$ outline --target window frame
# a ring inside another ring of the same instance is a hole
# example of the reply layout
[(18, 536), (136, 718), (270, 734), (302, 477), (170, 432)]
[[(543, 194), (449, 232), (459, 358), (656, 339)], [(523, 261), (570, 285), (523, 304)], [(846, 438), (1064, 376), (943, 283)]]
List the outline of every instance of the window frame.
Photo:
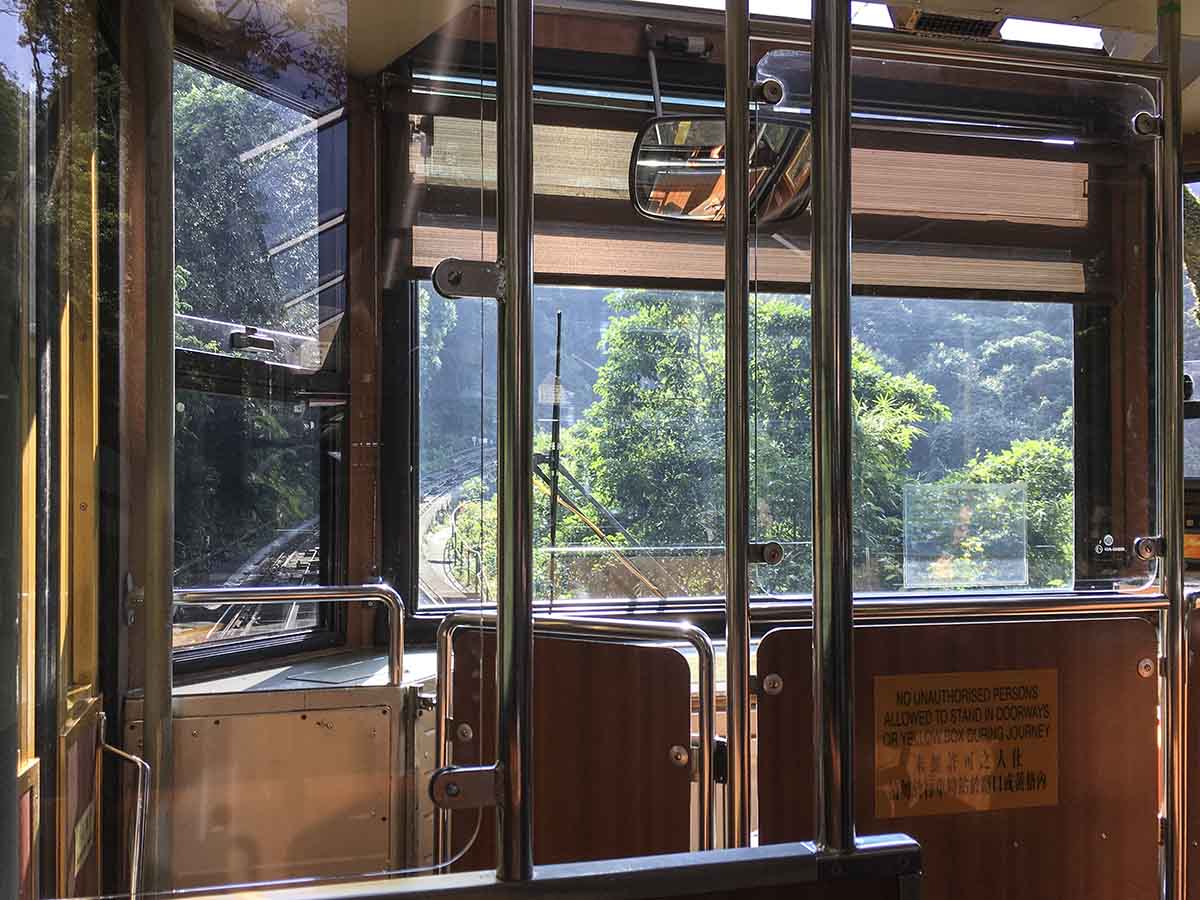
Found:
[[(724, 620), (724, 596), (684, 598), (672, 601), (643, 600), (636, 602), (609, 600), (570, 604), (570, 614), (631, 615), (677, 619), (682, 615), (708, 623)], [(568, 77), (579, 79), (577, 85), (594, 90), (599, 82), (610, 80), (611, 56), (534, 48), (535, 77), (539, 83), (564, 83)], [(416, 576), (420, 552), (418, 530), (412, 527), (406, 549), (392, 559), (408, 564), (395, 571), (408, 589), (414, 636), (423, 637), (445, 614), (480, 608), (480, 603), (422, 604)], [(723, 283), (711, 279), (627, 278), (620, 276), (582, 276), (540, 271), (534, 272), (537, 285), (566, 285), (597, 288), (654, 287), (687, 290), (723, 290)], [(450, 72), (462, 71), (473, 77), (490, 78), (491, 45), (460, 42), (449, 52), (444, 44), (432, 39), (429, 47), (417, 46), (410, 56), (416, 66), (438, 62)], [(917, 289), (912, 296), (964, 299), (1064, 303), (1072, 307), (1076, 340), (1076, 357), (1080, 351), (1078, 344), (1080, 311), (1109, 306), (1116, 298), (1102, 297), (1086, 287), (1081, 295), (1011, 293), (985, 289), (950, 296)], [(1088, 587), (1079, 585), (1083, 566), (1094, 560), (1080, 558), (1087, 539), (1087, 517), (1075, 515), (1076, 585), (1059, 590), (1004, 590), (1003, 595), (1016, 601), (1023, 597), (1086, 597), (1090, 603), (1124, 596), (1124, 591)], [(589, 127), (621, 127), (634, 114), (626, 108), (579, 108), (574, 111), (564, 105), (534, 104), (534, 123), (563, 124), (586, 115)], [(412, 103), (404, 107), (411, 114), (472, 115), (487, 118), (494, 105), (488, 96), (441, 99), (438, 103), (410, 96)], [(403, 277), (409, 304), (415, 307), (417, 284), (430, 278), (431, 268), (413, 264), (411, 230), (405, 243), (408, 265)], [(900, 596), (914, 600), (945, 596), (946, 592), (864, 593), (855, 594), (860, 600)], [(691, 93), (720, 98), (721, 88), (711, 77), (691, 83)], [(904, 288), (856, 289), (855, 296), (906, 296)], [(407, 444), (419, 446), (419, 411), (414, 400)], [(1074, 457), (1077, 505), (1087, 478), (1078, 453)], [(410, 468), (413, 483), (408, 489), (412, 498), (419, 498), (419, 461), (413, 452)], [(794, 293), (809, 286), (798, 284), (761, 284), (763, 290)], [(769, 612), (774, 598), (760, 596), (751, 598), (752, 608)], [(997, 591), (955, 591), (954, 597), (995, 596)], [(538, 196), (539, 207), (563, 205), (564, 198)], [(533, 604), (536, 612), (548, 612), (549, 602), (541, 599)], [(718, 66), (694, 70), (709, 76), (719, 73)], [(1078, 394), (1078, 371), (1071, 381)], [(1054, 158), (1052, 148), (1042, 148), (1048, 158)], [(1113, 581), (1100, 573), (1095, 582)], [(403, 141), (406, 170), (408, 141)], [(488, 201), (481, 200), (482, 208), (490, 212)], [(796, 596), (794, 600), (808, 600), (810, 595)], [(408, 346), (417, 347), (419, 342), (413, 339)], [(417, 371), (415, 359), (410, 369)], [(555, 611), (564, 612), (561, 603)]]
[[(175, 390), (284, 403), (316, 398), (341, 402), (344, 407), (338, 429), (338, 446), (348, 448), (350, 381), (348, 367), (349, 348), (340, 325), (322, 369), (311, 371), (279, 363), (176, 347), (174, 352)], [(302, 628), (172, 647), (173, 668), (177, 674), (186, 675), (218, 668), (251, 666), (267, 661), (341, 646), (347, 642), (348, 614), (345, 604), (317, 604), (317, 624)], [(334, 477), (326, 471), (323, 451), (319, 485), (322, 568), (333, 574), (321, 581), (345, 585), (348, 536), (345, 496), (349, 467), (348, 454), (343, 453)], [(184, 33), (179, 33), (173, 60), (302, 113), (314, 121), (321, 119), (321, 113), (192, 47)], [(317, 289), (316, 296), (344, 285), (344, 278)], [(318, 179), (323, 171), (321, 156), (324, 150), (318, 141)], [(317, 128), (335, 127), (346, 119), (344, 115)], [(335, 522), (326, 522), (326, 504), (334, 513)], [(308, 238), (319, 241), (319, 233)], [(332, 530), (333, 542), (326, 540)]]

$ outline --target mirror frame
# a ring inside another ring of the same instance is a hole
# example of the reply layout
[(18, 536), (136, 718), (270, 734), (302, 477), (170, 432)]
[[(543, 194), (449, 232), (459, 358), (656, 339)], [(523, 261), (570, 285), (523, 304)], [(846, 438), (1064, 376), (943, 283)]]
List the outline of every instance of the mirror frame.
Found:
[[(630, 204), (638, 215), (651, 221), (669, 223), (677, 226), (716, 229), (725, 227), (725, 220), (713, 221), (655, 214), (644, 210), (637, 201), (636, 187), (637, 167), (642, 145), (650, 129), (658, 123), (689, 121), (724, 121), (724, 114), (673, 114), (651, 117), (642, 124), (631, 150), (628, 171), (628, 191)], [(751, 220), (757, 218), (759, 204), (768, 197), (778, 180), (781, 169), (790, 157), (783, 155), (775, 164), (774, 168), (755, 187), (748, 201)], [(800, 130), (803, 123), (789, 121), (777, 123)], [(782, 221), (802, 214), (806, 204), (801, 210), (775, 221)]]

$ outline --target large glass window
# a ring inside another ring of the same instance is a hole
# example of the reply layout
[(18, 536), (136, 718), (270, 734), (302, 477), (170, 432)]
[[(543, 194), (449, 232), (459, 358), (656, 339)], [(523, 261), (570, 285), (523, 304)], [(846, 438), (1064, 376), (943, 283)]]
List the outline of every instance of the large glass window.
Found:
[[(319, 115), (183, 61), (175, 63), (174, 106), (176, 221), (176, 537), (175, 582), (178, 587), (297, 586), (337, 581), (335, 543), (342, 539), (338, 499), (345, 414), (344, 350), (338, 337), (345, 301), (345, 124), (339, 108)], [(327, 607), (299, 605), (182, 607), (176, 611), (176, 646), (314, 628), (331, 615)]]
[[(854, 347), (856, 588), (861, 591), (1071, 587), (1073, 583), (1073, 312), (1069, 304), (858, 297), (853, 304)], [(535, 553), (539, 599), (555, 602), (717, 597), (723, 586), (724, 306), (717, 292), (539, 286), (535, 294), (538, 328), (535, 369), (537, 418)], [(444, 602), (495, 597), (495, 313), (475, 301), (447, 301), (421, 285), (421, 582), (427, 599)], [(753, 502), (757, 536), (785, 545), (785, 563), (758, 571), (756, 589), (770, 596), (803, 595), (811, 590), (811, 505), (810, 310), (807, 296), (763, 293), (753, 303)]]

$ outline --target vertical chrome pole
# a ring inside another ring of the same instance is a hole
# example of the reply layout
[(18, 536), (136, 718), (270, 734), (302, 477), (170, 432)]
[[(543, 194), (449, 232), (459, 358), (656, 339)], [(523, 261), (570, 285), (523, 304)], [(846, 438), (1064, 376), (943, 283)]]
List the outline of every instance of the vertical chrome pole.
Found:
[(1160, 465), (1158, 482), (1164, 553), (1161, 560), (1163, 588), (1168, 600), (1164, 640), (1166, 663), (1163, 711), (1164, 814), (1167, 825), (1162, 850), (1162, 896), (1167, 900), (1184, 900), (1187, 894), (1187, 739), (1188, 619), (1183, 579), (1183, 553), (1182, 318), (1183, 312), (1181, 110), (1180, 58), (1181, 48), (1181, 4), (1163, 1), (1158, 8), (1158, 59), (1167, 69), (1162, 94), (1162, 134), (1160, 142), (1157, 238), (1159, 242), (1158, 364)]
[(813, 0), (812, 100), (813, 153), (812, 302), (814, 627), (814, 718), (817, 844), (832, 851), (851, 851), (855, 846), (853, 743), (854, 739), (851, 443), (850, 254), (850, 0)]
[(749, 277), (748, 254), (749, 227), (748, 196), (749, 130), (749, 0), (726, 0), (725, 61), (726, 216), (725, 229), (725, 343), (726, 407), (725, 500), (727, 711), (728, 772), (726, 800), (726, 846), (734, 847), (750, 846), (750, 754), (749, 665), (750, 661), (749, 572)]
[(148, 4), (126, 5), (126, 14), (136, 16), (131, 27), (139, 45), (122, 57), (129, 60), (128, 78), (142, 80), (145, 175), (144, 237), (146, 265), (145, 428), (146, 530), (144, 604), (144, 758), (150, 766), (149, 823), (146, 838), (146, 888), (150, 893), (171, 889), (171, 849), (172, 667), (174, 448), (174, 200), (172, 110), (173, 62), (173, 2), (157, 0)]
[(532, 642), (532, 509), (533, 401), (532, 397), (533, 281), (532, 84), (533, 0), (499, 0), (497, 31), (498, 72), (497, 119), (497, 203), (498, 255), (503, 279), (502, 300), (499, 305), (498, 392), (499, 441), (498, 530), (499, 605), (497, 631), (497, 772), (499, 793), (497, 807), (497, 877), (507, 881), (529, 880), (533, 873), (531, 776)]

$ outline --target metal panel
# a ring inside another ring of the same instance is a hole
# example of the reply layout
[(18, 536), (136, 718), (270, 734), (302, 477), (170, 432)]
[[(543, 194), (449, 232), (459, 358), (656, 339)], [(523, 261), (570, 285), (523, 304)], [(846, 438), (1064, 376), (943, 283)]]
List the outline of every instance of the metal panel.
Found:
[[(1157, 896), (1157, 719), (1157, 630), (1144, 618), (1079, 620), (856, 626), (856, 780), (860, 786), (855, 807), (862, 830), (906, 831), (922, 844), (925, 898), (1077, 897), (1148, 900)], [(1056, 806), (880, 819), (875, 814), (873, 679), (875, 675), (1057, 668), (1060, 718), (1058, 737), (1059, 782)], [(765, 635), (758, 652), (759, 679), (782, 676), (782, 692), (759, 694), (759, 835), (763, 844), (791, 840), (812, 833), (813, 796), (810, 697), (811, 671), (811, 629), (782, 627)]]
[(412, 780), (406, 795), (406, 806), (415, 821), (411, 834), (409, 859), (411, 864), (424, 868), (433, 865), (435, 861), (434, 831), (437, 819), (436, 810), (427, 787), (436, 768), (436, 740), (437, 728), (435, 711), (430, 708), (436, 688), (435, 679), (431, 678), (420, 688), (413, 688), (411, 695), (417, 701), (413, 704), (408, 743), (411, 748)]
[[(172, 875), (177, 888), (264, 881), (309, 876), (327, 877), (375, 872), (391, 866), (391, 821), (393, 817), (391, 765), (395, 710), (388, 705), (329, 709), (314, 709), (240, 715), (175, 718), (173, 731), (176, 769), (172, 827), (175, 850)], [(137, 728), (127, 730), (126, 739), (137, 737)]]

